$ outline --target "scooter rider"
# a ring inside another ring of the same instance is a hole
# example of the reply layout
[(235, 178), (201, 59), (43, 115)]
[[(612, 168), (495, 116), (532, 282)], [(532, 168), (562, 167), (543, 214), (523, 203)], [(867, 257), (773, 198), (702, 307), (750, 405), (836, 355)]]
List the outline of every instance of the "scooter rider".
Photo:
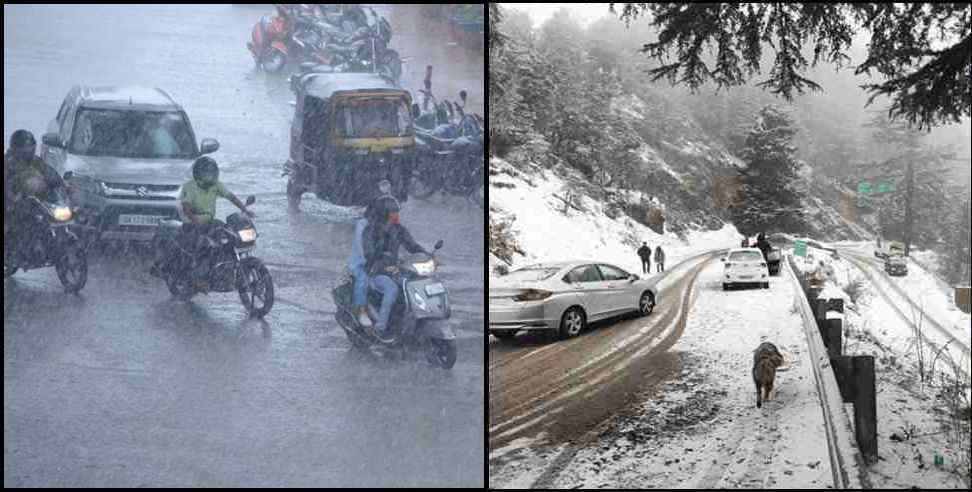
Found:
[(367, 313), (367, 291), (369, 283), (369, 277), (366, 268), (367, 263), (364, 253), (364, 230), (369, 224), (378, 223), (382, 220), (380, 216), (384, 197), (390, 197), (391, 183), (384, 179), (379, 186), (381, 194), (370, 203), (366, 209), (364, 217), (356, 221), (352, 245), (352, 252), (347, 264), (353, 276), (352, 310), (359, 324), (364, 327), (371, 328), (373, 324)]
[[(20, 128), (11, 135), (9, 148), (4, 157), (4, 252), (26, 253), (22, 247), (30, 244), (32, 231), (26, 230), (30, 219), (19, 212), (23, 209), (17, 206), (26, 195), (41, 198), (54, 189), (65, 187), (65, 183), (59, 174), (35, 154), (36, 148), (36, 141), (32, 133)], [(15, 240), (8, 249), (7, 245), (8, 235), (13, 235)]]
[(382, 293), (382, 302), (377, 321), (374, 327), (368, 330), (375, 338), (384, 343), (389, 343), (394, 340), (388, 329), (391, 313), (399, 294), (397, 284), (393, 278), (398, 272), (398, 251), (401, 246), (411, 253), (429, 253), (413, 239), (407, 228), (400, 224), (400, 205), (395, 198), (389, 196), (380, 198), (377, 214), (381, 221), (368, 224), (363, 233), (364, 250), (366, 261), (366, 268), (370, 275), (370, 287)]
[[(180, 197), (183, 213), (187, 220), (183, 225), (182, 236), (183, 247), (193, 252), (197, 262), (202, 268), (195, 268), (196, 281), (202, 281), (208, 273), (208, 252), (207, 237), (213, 225), (221, 223), (214, 218), (217, 198), (226, 198), (250, 218), (255, 218), (255, 214), (247, 209), (244, 203), (224, 186), (219, 180), (219, 167), (215, 160), (207, 156), (202, 156), (195, 161), (192, 168), (193, 178), (183, 185)], [(152, 268), (155, 273), (163, 262), (159, 262)]]

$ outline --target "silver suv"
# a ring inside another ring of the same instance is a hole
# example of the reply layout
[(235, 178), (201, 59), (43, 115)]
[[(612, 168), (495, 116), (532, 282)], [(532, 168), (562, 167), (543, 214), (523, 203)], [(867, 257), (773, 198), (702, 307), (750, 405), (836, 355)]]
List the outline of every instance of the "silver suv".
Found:
[(161, 220), (181, 218), (181, 211), (178, 199), (182, 186), (191, 176), (191, 164), (201, 155), (215, 152), (220, 146), (215, 139), (203, 139), (199, 147), (187, 116), (182, 108), (166, 92), (156, 88), (130, 87), (95, 87), (75, 86), (67, 95), (55, 119), (51, 122), (42, 138), (41, 154), (44, 160), (65, 176), (66, 181), (78, 188), (82, 208), (93, 213), (94, 225), (101, 231), (100, 239), (149, 241)]

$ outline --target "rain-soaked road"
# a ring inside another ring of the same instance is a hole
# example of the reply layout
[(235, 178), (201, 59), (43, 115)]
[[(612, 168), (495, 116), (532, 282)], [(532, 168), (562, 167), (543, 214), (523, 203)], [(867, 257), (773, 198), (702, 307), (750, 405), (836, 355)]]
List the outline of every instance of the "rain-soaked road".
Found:
[[(450, 373), (419, 363), (392, 363), (356, 357), (334, 321), (330, 293), (349, 252), (352, 214), (305, 195), (300, 215), (288, 216), (280, 165), (286, 157), (292, 98), (284, 78), (256, 73), (245, 45), (251, 26), (269, 6), (4, 6), (4, 142), (16, 128), (28, 128), (39, 137), (72, 85), (146, 84), (163, 88), (185, 107), (198, 137), (218, 138), (222, 178), (239, 195), (255, 194), (261, 240), (257, 254), (268, 262), (277, 288), (277, 304), (264, 322), (247, 320), (236, 296), (225, 293), (199, 297), (188, 303), (174, 302), (162, 283), (148, 275), (146, 256), (94, 253), (87, 286), (79, 297), (65, 295), (52, 269), (32, 271), (4, 282), (4, 486), (484, 486), (484, 371), (482, 210), (462, 199), (437, 198), (430, 202), (409, 201), (402, 218), (423, 245), (444, 238), (442, 277), (451, 291), (459, 338), (459, 363)], [(381, 7), (395, 28), (393, 45), (412, 60), (406, 68), (405, 87), (418, 88), (425, 63), (436, 65), (437, 85), (443, 91), (468, 88), (472, 107), (483, 108), (483, 59), (447, 43), (444, 33), (419, 25), (417, 7)], [(224, 216), (233, 206), (221, 203), (217, 215)]]

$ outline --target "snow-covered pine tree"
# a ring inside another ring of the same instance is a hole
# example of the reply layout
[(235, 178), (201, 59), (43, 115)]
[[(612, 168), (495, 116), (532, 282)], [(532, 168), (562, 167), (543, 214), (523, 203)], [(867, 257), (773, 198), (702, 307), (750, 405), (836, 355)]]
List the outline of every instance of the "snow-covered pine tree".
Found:
[(800, 231), (805, 229), (803, 202), (805, 190), (799, 185), (798, 166), (792, 141), (796, 131), (790, 117), (776, 106), (770, 105), (763, 108), (756, 117), (756, 122), (747, 133), (745, 146), (740, 154), (748, 168), (741, 170), (741, 203), (732, 208), (732, 220), (742, 233), (749, 235), (762, 231)]

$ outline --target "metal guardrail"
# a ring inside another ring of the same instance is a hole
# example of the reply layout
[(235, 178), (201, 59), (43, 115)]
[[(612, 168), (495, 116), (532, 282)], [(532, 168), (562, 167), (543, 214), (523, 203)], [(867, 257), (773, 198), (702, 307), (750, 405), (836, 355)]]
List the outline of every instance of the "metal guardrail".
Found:
[(801, 284), (795, 273), (796, 269), (792, 255), (787, 255), (788, 275), (795, 289), (794, 303), (801, 315), (811, 359), (815, 384), (820, 400), (823, 415), (834, 489), (860, 489), (868, 482), (865, 476), (864, 459), (855, 444), (855, 437), (850, 425), (850, 421), (843, 407), (843, 399), (830, 363), (830, 357), (821, 337), (813, 312), (805, 295)]

